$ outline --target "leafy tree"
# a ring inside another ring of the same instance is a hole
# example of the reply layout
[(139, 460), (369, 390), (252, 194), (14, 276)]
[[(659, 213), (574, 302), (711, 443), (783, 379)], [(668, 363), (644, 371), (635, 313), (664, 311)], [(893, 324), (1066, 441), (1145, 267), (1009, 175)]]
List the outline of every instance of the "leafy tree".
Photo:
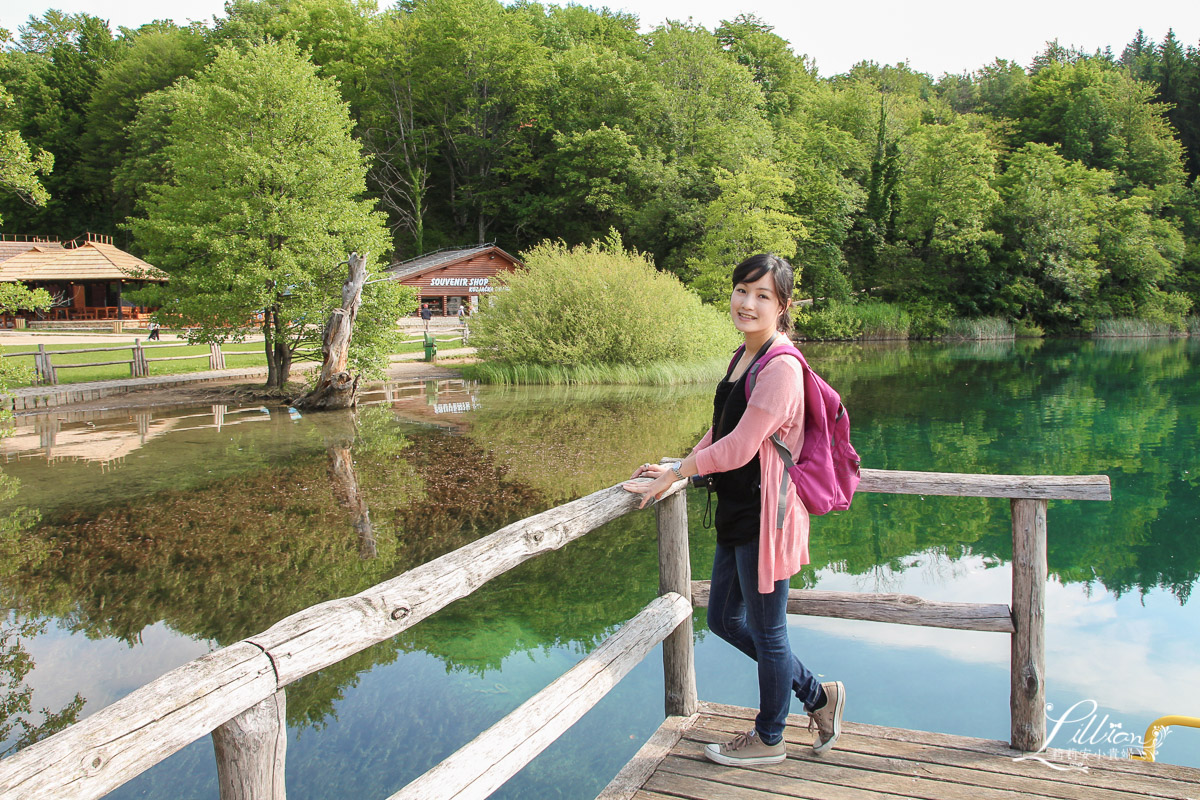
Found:
[[(42, 150), (32, 150), (18, 131), (0, 129), (0, 192), (15, 194), (22, 200), (31, 205), (43, 207), (49, 198), (49, 194), (37, 176), (47, 176), (53, 168), (54, 160), (52, 155)], [(12, 104), (12, 97), (0, 83), (0, 108), (5, 108)], [(0, 224), (5, 219), (0, 215)]]
[(716, 178), (719, 194), (705, 209), (705, 233), (699, 244), (697, 256), (688, 260), (689, 269), (696, 275), (690, 285), (705, 301), (717, 303), (728, 296), (733, 266), (754, 253), (769, 252), (788, 258), (795, 256), (797, 240), (809, 235), (803, 220), (788, 211), (786, 196), (795, 190), (795, 184), (768, 161), (747, 158), (744, 170), (734, 173), (718, 168)]
[(864, 171), (866, 154), (851, 135), (807, 114), (781, 121), (778, 127), (780, 156), (794, 180), (794, 188), (788, 199), (788, 210), (804, 221), (808, 236), (798, 240), (794, 263), (797, 268), (797, 286), (801, 287), (801, 295), (812, 298), (815, 304), (827, 299), (846, 300), (850, 294), (847, 262), (843, 251), (849, 232), (865, 201), (865, 193), (854, 177)]
[[(151, 260), (172, 274), (166, 288), (147, 290), (146, 298), (163, 307), (163, 315), (198, 327), (198, 337), (209, 340), (235, 338), (258, 315), (269, 366), (267, 387), (284, 387), (295, 355), (318, 352), (322, 324), (338, 297), (343, 271), (339, 264), (351, 250), (377, 256), (385, 249), (386, 238), (380, 217), (361, 196), (365, 186), (366, 163), (350, 133), (351, 120), (331, 81), (322, 78), (294, 44), (265, 42), (244, 50), (220, 49), (214, 62), (194, 80), (184, 80), (162, 94), (171, 112), (164, 151), (170, 167), (168, 180), (146, 190), (146, 219), (131, 220), (130, 229)], [(383, 322), (381, 333), (394, 330), (394, 320), (402, 311), (397, 293), (387, 284), (374, 283), (365, 294), (359, 320), (375, 317)], [(360, 327), (354, 343), (360, 346), (365, 330)]]
[(442, 162), (439, 185), (451, 213), (456, 237), (471, 236), (480, 243), (486, 242), (501, 216), (525, 218), (519, 205), (524, 185), (538, 168), (527, 155), (541, 134), (544, 94), (550, 75), (546, 52), (535, 44), (526, 23), (519, 15), (509, 13), (495, 0), (420, 0), (401, 21), (412, 27), (411, 72), (416, 77), (414, 101), (425, 123), (431, 125), (440, 137), (439, 152)]
[(769, 119), (777, 122), (801, 108), (805, 96), (815, 83), (816, 70), (806, 56), (797, 56), (791, 50), (788, 42), (772, 32), (774, 28), (755, 15), (739, 14), (734, 20), (722, 22), (713, 32), (721, 45), (740, 64), (750, 70), (764, 97), (764, 112)]
[(18, 98), (18, 130), (32, 149), (48, 151), (53, 157), (54, 170), (42, 179), (50, 197), (43, 206), (27, 206), (6, 197), (3, 205), (9, 224), (28, 232), (51, 232), (91, 230), (112, 231), (104, 200), (107, 181), (95, 183), (82, 167), (87, 102), (96, 85), (101, 68), (117, 50), (107, 22), (86, 14), (66, 16), (50, 11), (42, 20), (33, 19), (21, 29), (20, 52), (11, 54), (17, 80), (2, 79)]
[(719, 165), (727, 169), (737, 168), (742, 157), (763, 157), (771, 144), (770, 130), (759, 110), (765, 100), (750, 71), (730, 58), (722, 49), (718, 38), (704, 28), (671, 22), (650, 32), (645, 58), (656, 91), (649, 100), (653, 115), (651, 132), (669, 159), (692, 158), (703, 166)]
[(1078, 160), (1088, 167), (1110, 170), (1119, 173), (1124, 180), (1118, 188), (1126, 190), (1133, 186), (1176, 186), (1182, 183), (1181, 148), (1163, 114), (1165, 109), (1153, 103), (1154, 91), (1152, 86), (1135, 82), (1124, 72), (1092, 59), (1084, 59), (1073, 63), (1050, 63), (1034, 75), (1024, 102), (1020, 131), (1023, 140), (1058, 145), (1064, 157)]
[(996, 226), (1004, 237), (1008, 269), (1007, 282), (999, 299), (1008, 314), (1060, 329), (1075, 324), (1086, 324), (1094, 318), (1101, 275), (1098, 239), (1099, 199), (1107, 194), (1113, 183), (1112, 172), (1088, 169), (1078, 162), (1067, 160), (1049, 145), (1030, 143), (1012, 155), (1005, 173), (998, 182), (1002, 202)]
[(881, 258), (875, 273), (878, 281), (886, 286), (885, 294), (910, 300), (929, 299), (949, 301), (961, 298), (969, 274), (989, 260), (988, 248), (998, 243), (998, 236), (988, 228), (1000, 196), (994, 188), (996, 153), (985, 135), (968, 129), (963, 122), (951, 125), (922, 125), (905, 142), (907, 166), (898, 183), (903, 202), (896, 216), (897, 235), (911, 248), (911, 255), (899, 249), (891, 250), (891, 258)]
[(167, 87), (183, 76), (192, 76), (212, 59), (212, 53), (201, 26), (178, 28), (169, 24), (151, 24), (118, 39), (119, 48), (98, 74), (96, 85), (87, 100), (83, 148), (80, 167), (91, 184), (104, 187), (103, 194), (111, 214), (109, 228), (135, 213), (141, 186), (135, 182), (113, 180), (119, 169), (135, 152), (145, 159), (149, 145), (161, 142), (161, 136), (148, 131), (146, 139), (135, 139), (130, 127), (138, 114), (138, 102), (147, 95)]

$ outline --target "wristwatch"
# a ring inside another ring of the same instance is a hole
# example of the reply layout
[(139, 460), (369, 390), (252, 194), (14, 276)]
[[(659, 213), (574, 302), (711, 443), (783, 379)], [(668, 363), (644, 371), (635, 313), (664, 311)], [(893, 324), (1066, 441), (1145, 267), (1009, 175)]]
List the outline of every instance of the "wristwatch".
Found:
[(675, 475), (677, 480), (684, 480), (684, 476), (683, 476), (680, 468), (682, 463), (677, 461), (669, 464), (670, 469)]

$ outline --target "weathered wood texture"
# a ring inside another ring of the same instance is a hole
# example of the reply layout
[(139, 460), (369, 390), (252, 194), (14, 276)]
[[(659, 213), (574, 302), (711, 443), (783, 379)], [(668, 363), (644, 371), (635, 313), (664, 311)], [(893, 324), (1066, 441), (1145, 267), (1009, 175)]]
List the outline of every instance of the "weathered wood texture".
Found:
[[(691, 598), (691, 570), (688, 537), (688, 524), (685, 492), (681, 490), (686, 484), (681, 482), (674, 493), (661, 499), (655, 507), (657, 524), (660, 585), (660, 594), (673, 592)], [(695, 713), (698, 701), (695, 670), (692, 617), (690, 616), (664, 641), (663, 654), (665, 689), (664, 696), (666, 716), (688, 716)]]
[(293, 404), (298, 408), (311, 411), (349, 408), (353, 406), (359, 378), (348, 371), (348, 354), (363, 287), (367, 278), (366, 263), (368, 254), (351, 253), (348, 259), (348, 276), (342, 287), (342, 306), (333, 310), (325, 327), (322, 347), (323, 359), (321, 373), (312, 390)]
[(1012, 500), (1013, 559), (1012, 564), (1012, 607), (1017, 626), (1011, 640), (1010, 693), (1011, 743), (1014, 748), (1033, 751), (1042, 747), (1046, 734), (1045, 701), (1045, 588), (1048, 577), (1047, 546), (1047, 504), (1045, 500)]
[(212, 732), (221, 800), (285, 800), (286, 712), (286, 699), (284, 691), (279, 691), (226, 722)]
[(171, 671), (120, 700), (60, 732), (0, 761), (0, 797), (23, 798), (99, 798), (243, 711), (277, 692), (276, 679), (270, 658), (258, 647), (242, 642), (204, 656)]
[(1032, 475), (987, 475), (862, 469), (858, 491), (936, 496), (960, 496), (1028, 499), (1051, 499), (1111, 501), (1110, 481), (1107, 475), (1079, 476)]
[[(944, 628), (1009, 633), (1015, 630), (1008, 606), (1001, 604), (982, 604), (928, 601), (915, 596), (898, 594), (882, 594), (790, 589), (787, 609), (788, 613)], [(694, 581), (692, 585), (692, 602), (695, 607), (707, 607), (709, 601), (710, 581)]]
[(703, 703), (700, 711), (653, 773), (631, 797), (641, 800), (684, 798), (691, 800), (767, 800), (780, 797), (813, 798), (824, 800), (896, 800), (901, 797), (927, 800), (1019, 800), (1023, 798), (1048, 798), (1078, 800), (1114, 800), (1194, 797), (1200, 770), (1098, 757), (1089, 758), (1086, 772), (1065, 750), (1044, 752), (1045, 760), (1067, 769), (1053, 769), (1045, 763), (1023, 759), (1004, 742), (845, 722), (837, 747), (822, 756), (812, 755), (806, 716), (790, 715), (784, 734), (789, 757), (781, 764), (744, 769), (725, 768), (703, 759), (704, 744), (725, 741), (753, 725), (755, 710)]
[(339, 661), (400, 632), (529, 558), (561, 547), (637, 507), (638, 499), (617, 485), (510, 525), (473, 543), (354, 596), (322, 603), (286, 618), (263, 633), (180, 667), (75, 725), (0, 762), (0, 796), (93, 798), (102, 796), (297, 679)]
[(287, 617), (261, 634), (246, 639), (269, 653), (278, 671), (281, 687), (397, 634), (510, 569), (539, 554), (555, 550), (635, 508), (638, 499), (617, 485), (520, 521), (356, 595), (319, 604)]
[(654, 772), (680, 740), (684, 731), (696, 722), (696, 714), (687, 717), (671, 716), (665, 721), (612, 780), (598, 796), (596, 800), (629, 800)]
[(682, 595), (671, 593), (655, 599), (640, 613), (565, 674), (458, 751), (392, 796), (389, 800), (479, 800), (489, 796), (554, 741), (602, 698), (661, 641), (691, 615), (691, 606)]

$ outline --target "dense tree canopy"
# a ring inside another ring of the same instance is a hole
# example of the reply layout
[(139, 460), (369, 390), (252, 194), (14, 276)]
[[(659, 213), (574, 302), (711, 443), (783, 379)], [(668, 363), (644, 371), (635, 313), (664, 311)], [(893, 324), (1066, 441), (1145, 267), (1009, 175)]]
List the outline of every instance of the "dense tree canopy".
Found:
[(763, 19), (742, 14), (711, 29), (670, 20), (643, 34), (634, 15), (602, 9), (492, 0), (412, 0), (382, 13), (372, 0), (232, 0), (211, 27), (160, 22), (115, 32), (91, 15), (49, 12), (24, 24), (0, 61), (0, 81), (13, 98), (0, 112), (0, 134), (16, 142), (25, 182), (0, 195), (5, 231), (73, 235), (85, 228), (111, 234), (142, 255), (161, 251), (137, 221), (154, 205), (149, 188), (168, 180), (173, 84), (199, 75), (218, 54), (287, 40), (336, 90), (348, 109), (355, 149), (368, 154), (367, 195), (386, 216), (396, 257), (490, 240), (517, 252), (550, 238), (572, 245), (602, 239), (610, 229), (707, 297), (717, 296), (732, 264), (752, 249), (769, 248), (792, 255), (800, 267), (801, 293), (818, 301), (867, 296), (908, 304), (935, 304), (965, 316), (997, 314), (1052, 330), (1088, 329), (1103, 317), (1135, 315), (1176, 324), (1200, 298), (1200, 49), (1169, 32), (1157, 43), (1139, 30), (1121, 54), (1079, 52), (1052, 42), (1027, 64), (999, 58), (971, 73), (933, 77), (901, 65), (862, 64), (826, 79)]
[[(258, 317), (270, 367), (268, 386), (283, 386), (296, 353), (320, 351), (316, 337), (346, 273), (337, 265), (353, 250), (377, 255), (386, 247), (382, 219), (364, 199), (366, 164), (350, 134), (351, 120), (332, 83), (320, 77), (292, 43), (267, 41), (242, 48), (220, 48), (214, 61), (193, 80), (180, 81), (162, 95), (170, 116), (162, 149), (168, 165), (164, 182), (149, 186), (143, 203), (148, 217), (131, 220), (130, 227), (151, 258), (173, 274), (166, 288), (145, 290), (168, 316), (199, 327), (199, 335), (218, 338)], [(374, 284), (364, 296), (364, 315), (389, 321), (374, 332), (385, 337), (401, 310), (393, 283)]]

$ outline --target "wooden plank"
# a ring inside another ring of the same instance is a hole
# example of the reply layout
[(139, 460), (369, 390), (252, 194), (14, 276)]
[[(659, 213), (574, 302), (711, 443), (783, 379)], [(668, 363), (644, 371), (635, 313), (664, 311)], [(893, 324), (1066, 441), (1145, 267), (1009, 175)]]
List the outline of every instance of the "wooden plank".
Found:
[(898, 797), (923, 800), (1022, 800), (1025, 795), (1012, 791), (996, 790), (973, 794), (979, 787), (963, 787), (925, 779), (918, 775), (902, 776), (849, 768), (813, 757), (811, 761), (797, 760), (789, 751), (789, 758), (780, 764), (746, 768), (733, 768), (712, 764), (697, 752), (688, 756), (676, 756), (664, 762), (662, 772), (708, 780), (721, 784), (738, 785), (783, 796), (840, 800), (893, 800)]
[(664, 722), (600, 793), (595, 800), (630, 800), (678, 743), (683, 733), (696, 720), (696, 714), (688, 716), (669, 716)]
[(286, 699), (284, 691), (279, 691), (224, 723), (212, 732), (218, 778), (220, 800), (285, 800), (286, 715)]
[[(980, 769), (979, 764), (985, 760), (995, 760), (996, 756), (974, 753), (966, 757), (968, 763), (951, 766), (937, 760), (903, 757), (897, 742), (889, 742), (877, 752), (864, 752), (862, 742), (851, 743), (845, 733), (836, 748), (822, 756), (812, 755), (807, 732), (784, 732), (789, 748), (789, 760), (777, 768), (763, 768), (789, 775), (799, 775), (816, 781), (856, 786), (895, 793), (920, 800), (1017, 800), (1024, 797), (1038, 797), (1077, 800), (1132, 800), (1128, 791), (1100, 789), (1094, 786), (1081, 786), (1051, 779), (1052, 770), (1043, 767), (1044, 778), (1007, 775)], [(696, 759), (704, 758), (698, 751), (703, 744), (726, 741), (734, 734), (730, 731), (712, 730), (701, 723), (688, 732), (687, 739), (697, 743)]]
[[(1200, 770), (1175, 765), (1155, 764), (1159, 769), (1147, 769), (1146, 763), (1124, 759), (1094, 758), (1089, 761), (1086, 775), (1077, 771), (1058, 771), (1032, 760), (1013, 760), (1025, 755), (1002, 741), (881, 726), (845, 721), (842, 735), (833, 753), (849, 751), (905, 758), (926, 763), (962, 766), (994, 776), (983, 780), (994, 782), (1020, 776), (1056, 783), (1078, 782), (1082, 778), (1094, 789), (1110, 789), (1126, 796), (1147, 796), (1195, 800), (1195, 788), (1200, 784)], [(728, 735), (745, 730), (754, 723), (755, 710), (719, 704), (701, 703), (699, 716), (686, 735), (691, 736), (701, 730), (719, 730)], [(803, 745), (809, 744), (811, 735), (807, 731), (808, 717), (792, 713), (787, 719), (786, 740)], [(1047, 760), (1069, 766), (1065, 751), (1055, 750), (1044, 754)]]
[[(74, 364), (58, 364), (54, 365), (56, 370), (66, 368), (77, 368), (114, 365), (125, 365), (134, 363), (130, 360), (120, 360), (82, 363)], [(124, 349), (133, 349), (131, 348), (121, 348)]]
[[(723, 767), (715, 764), (700, 766), (695, 775), (682, 771), (697, 762), (684, 762), (679, 771), (660, 770), (648, 781), (645, 787), (675, 797), (693, 800), (765, 800), (782, 797), (804, 798), (808, 800), (898, 800), (897, 795), (850, 786), (843, 786), (798, 778), (789, 778), (751, 768), (747, 769)], [(672, 765), (679, 763), (672, 760)]]
[(640, 499), (617, 485), (514, 523), (476, 541), (353, 596), (316, 605), (281, 620), (266, 631), (247, 639), (269, 653), (278, 671), (281, 687), (397, 634), (458, 599), (468, 595), (484, 583), (535, 556), (559, 548), (635, 508)]
[[(1008, 606), (1003, 604), (984, 604), (929, 601), (916, 596), (888, 593), (883, 594), (790, 589), (786, 612), (795, 614), (978, 631), (1011, 633), (1015, 630)], [(693, 581), (692, 586), (692, 602), (695, 607), (707, 607), (709, 601), (710, 581)]]
[(857, 491), (935, 496), (961, 496), (1021, 499), (1054, 499), (1111, 501), (1110, 481), (1107, 475), (1074, 476), (1042, 475), (990, 475), (863, 469)]
[(269, 657), (256, 646), (242, 642), (201, 657), (171, 671), (81, 721), (0, 761), (0, 796), (36, 800), (40, 798), (99, 798), (276, 692), (276, 678)]
[(1011, 503), (1013, 547), (1012, 574), (1012, 611), (1017, 630), (1011, 636), (1010, 659), (1010, 687), (1011, 745), (1018, 750), (1037, 751), (1042, 747), (1046, 739), (1045, 636), (1045, 589), (1048, 578), (1047, 545), (1047, 504), (1045, 500), (1013, 499)]
[(661, 641), (685, 619), (690, 618), (691, 606), (684, 597), (675, 592), (656, 599), (573, 668), (455, 753), (392, 796), (388, 800), (481, 800), (488, 797), (553, 742), (602, 698)]
[[(655, 505), (657, 529), (660, 582), (659, 594), (673, 592), (691, 598), (691, 568), (689, 551), (687, 509), (685, 492), (680, 490), (687, 485), (683, 482), (673, 494), (665, 497)], [(670, 716), (690, 716), (696, 712), (698, 701), (695, 666), (692, 617), (690, 613), (686, 620), (668, 636), (663, 646), (664, 690), (665, 715)]]

